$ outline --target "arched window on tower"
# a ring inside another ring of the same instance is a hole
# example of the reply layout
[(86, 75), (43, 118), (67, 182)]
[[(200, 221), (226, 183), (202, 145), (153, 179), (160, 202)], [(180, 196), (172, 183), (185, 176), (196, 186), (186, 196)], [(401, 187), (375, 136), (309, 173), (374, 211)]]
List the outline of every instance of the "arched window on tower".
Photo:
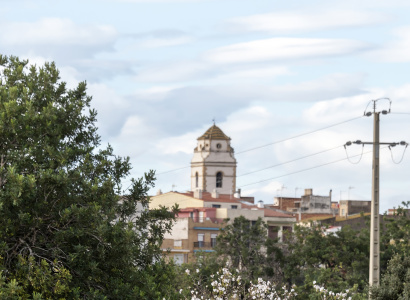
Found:
[(221, 188), (222, 186), (223, 177), (222, 172), (217, 172), (216, 177), (216, 188)]
[(198, 172), (196, 172), (195, 177), (195, 183), (196, 181), (195, 186), (197, 189), (199, 184)]

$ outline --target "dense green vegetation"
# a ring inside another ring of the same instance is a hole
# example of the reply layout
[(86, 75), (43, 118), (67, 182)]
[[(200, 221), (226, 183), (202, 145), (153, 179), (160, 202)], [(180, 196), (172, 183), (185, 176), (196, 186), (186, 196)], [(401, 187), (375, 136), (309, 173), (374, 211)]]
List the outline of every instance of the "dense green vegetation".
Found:
[(138, 203), (147, 206), (148, 202), (147, 192), (154, 183), (154, 172), (148, 172), (143, 179), (134, 180), (126, 196), (118, 196), (122, 193), (121, 180), (128, 175), (131, 168), (128, 158), (122, 158), (115, 155), (111, 146), (102, 149), (96, 126), (96, 112), (90, 108), (91, 97), (86, 94), (86, 83), (82, 82), (74, 89), (67, 89), (66, 84), (60, 80), (58, 71), (53, 63), (47, 63), (41, 67), (31, 66), (15, 57), (0, 56), (0, 299), (77, 299), (161, 299), (174, 293), (172, 282), (174, 268), (162, 262), (160, 246), (165, 232), (171, 228), (174, 214), (163, 209), (137, 211)]
[[(195, 281), (200, 281), (202, 293), (211, 295), (213, 289), (211, 284), (214, 279), (209, 277), (226, 267), (233, 273), (239, 275), (244, 281), (242, 292), (244, 296), (251, 282), (256, 283), (259, 277), (277, 286), (279, 290), (284, 286), (290, 291), (293, 287), (298, 295), (291, 299), (315, 299), (320, 296), (316, 290), (318, 285), (324, 286), (330, 291), (343, 294), (348, 288), (353, 295), (353, 299), (368, 299), (368, 289), (369, 257), (369, 231), (368, 227), (361, 230), (354, 230), (348, 226), (344, 227), (337, 233), (325, 235), (322, 225), (296, 226), (294, 232), (282, 243), (268, 239), (266, 235), (266, 226), (261, 219), (252, 226), (250, 221), (241, 216), (225, 227), (218, 237), (216, 251), (210, 254), (201, 254), (197, 263), (183, 266), (189, 270), (190, 274), (186, 279), (185, 284), (190, 282), (189, 277), (195, 276)], [(408, 286), (409, 278), (408, 265), (410, 257), (409, 233), (410, 219), (403, 208), (399, 208), (394, 218), (385, 216), (383, 230), (381, 234), (381, 249), (382, 281), (380, 287), (372, 289), (372, 295), (374, 299), (407, 299), (409, 293)], [(403, 203), (404, 207), (408, 208), (410, 203)], [(367, 218), (362, 216), (364, 222), (368, 222)], [(180, 282), (181, 286), (185, 289), (184, 282)], [(208, 286), (208, 290), (204, 290), (204, 286)]]

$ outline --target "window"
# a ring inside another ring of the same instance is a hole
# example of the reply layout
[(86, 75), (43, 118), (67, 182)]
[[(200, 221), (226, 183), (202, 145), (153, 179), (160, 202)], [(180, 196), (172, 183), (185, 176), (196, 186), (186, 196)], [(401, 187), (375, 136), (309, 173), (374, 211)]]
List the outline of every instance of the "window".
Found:
[(217, 172), (216, 177), (216, 186), (217, 188), (221, 188), (222, 186), (222, 181), (223, 177), (222, 172)]
[(215, 247), (216, 245), (217, 234), (211, 234), (211, 247)]
[(219, 143), (216, 145), (217, 149), (221, 149), (222, 147), (223, 146)]
[(182, 265), (184, 262), (184, 254), (174, 254), (174, 263), (178, 265)]
[(174, 240), (174, 248), (182, 248), (182, 240)]
[(268, 229), (268, 237), (272, 239), (276, 239), (279, 237), (279, 233), (278, 235), (280, 229), (279, 226), (269, 226)]
[(217, 204), (212, 204), (212, 207), (215, 208), (221, 208), (221, 205)]
[(231, 209), (237, 209), (239, 207), (236, 205), (231, 205)]
[(198, 176), (198, 172), (197, 171), (195, 175), (195, 179), (196, 185), (195, 183), (196, 188), (198, 188), (199, 180)]
[(198, 234), (198, 247), (204, 247), (204, 234)]

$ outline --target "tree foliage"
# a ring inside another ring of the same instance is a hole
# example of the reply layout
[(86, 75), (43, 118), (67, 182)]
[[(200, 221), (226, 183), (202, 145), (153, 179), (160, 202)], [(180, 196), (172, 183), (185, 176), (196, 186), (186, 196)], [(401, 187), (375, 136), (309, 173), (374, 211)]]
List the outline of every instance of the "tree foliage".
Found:
[(242, 276), (249, 280), (253, 280), (265, 275), (266, 271), (267, 252), (270, 241), (267, 236), (267, 226), (261, 218), (253, 222), (241, 216), (234, 219), (232, 223), (228, 223), (217, 237), (216, 254), (226, 257), (231, 267), (239, 270)]
[(402, 256), (397, 254), (389, 261), (386, 273), (382, 278), (380, 286), (371, 288), (371, 299), (381, 300), (385, 300), (394, 299), (401, 300), (410, 299), (410, 256)]
[(90, 108), (91, 97), (86, 94), (86, 83), (81, 81), (75, 89), (68, 89), (65, 82), (60, 80), (59, 73), (54, 63), (47, 63), (41, 67), (31, 66), (15, 57), (0, 56), (0, 226), (1, 288), (10, 289), (14, 286), (22, 288), (26, 294), (31, 296), (39, 294), (43, 297), (53, 299), (70, 294), (70, 299), (75, 297), (122, 299), (135, 299), (141, 296), (156, 299), (160, 295), (151, 289), (164, 279), (164, 289), (168, 289), (164, 278), (155, 283), (146, 280), (153, 277), (153, 269), (164, 265), (160, 263), (155, 267), (155, 261), (160, 262), (161, 250), (160, 246), (164, 233), (169, 230), (173, 219), (173, 213), (164, 209), (138, 211), (138, 203), (147, 208), (148, 202), (147, 192), (154, 184), (154, 172), (147, 173), (143, 179), (133, 180), (127, 195), (119, 197), (122, 189), (121, 182), (129, 173), (131, 169), (128, 157), (124, 158), (114, 155), (111, 145), (102, 150), (96, 126), (96, 111)]
[(369, 241), (368, 234), (355, 231), (348, 226), (344, 227), (338, 232), (330, 234), (324, 234), (323, 228), (319, 225), (313, 225), (309, 227), (296, 226), (293, 241), (289, 244), (290, 253), (286, 258), (285, 271), (285, 275), (289, 283), (295, 283), (301, 286), (305, 285), (307, 289), (311, 289), (311, 282), (316, 281), (338, 292), (342, 290), (350, 288), (357, 284), (362, 291), (366, 287), (368, 280), (368, 271)]

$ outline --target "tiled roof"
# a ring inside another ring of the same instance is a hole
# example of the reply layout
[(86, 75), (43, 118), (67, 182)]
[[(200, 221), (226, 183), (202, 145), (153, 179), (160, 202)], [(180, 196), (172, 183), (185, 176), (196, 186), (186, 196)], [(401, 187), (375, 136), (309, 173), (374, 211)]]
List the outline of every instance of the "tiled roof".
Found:
[[(264, 217), (272, 217), (287, 218), (291, 218), (295, 217), (291, 214), (288, 214), (267, 208), (258, 208), (257, 205), (247, 204), (244, 203), (241, 198), (234, 198), (233, 195), (225, 194), (219, 194), (217, 198), (213, 198), (211, 193), (207, 192), (202, 192), (202, 199), (197, 199), (205, 202), (236, 203), (241, 204), (242, 209), (247, 209), (252, 210), (250, 209), (264, 210)], [(183, 193), (177, 192), (173, 192), (183, 195), (196, 199), (193, 192), (187, 192)], [(185, 208), (186, 211), (191, 208)], [(245, 198), (250, 198), (249, 196)]]
[(224, 134), (222, 130), (218, 127), (215, 125), (213, 125), (201, 136), (197, 139), (200, 140), (208, 139), (215, 140), (230, 140), (230, 138)]
[(295, 217), (290, 214), (287, 214), (270, 209), (264, 209), (264, 216), (267, 217), (280, 217), (293, 218)]
[(294, 217), (290, 214), (283, 213), (278, 211), (266, 208), (258, 208), (257, 205), (250, 205), (242, 204), (242, 208), (253, 209), (263, 210), (264, 212), (264, 217), (282, 217), (291, 218)]

